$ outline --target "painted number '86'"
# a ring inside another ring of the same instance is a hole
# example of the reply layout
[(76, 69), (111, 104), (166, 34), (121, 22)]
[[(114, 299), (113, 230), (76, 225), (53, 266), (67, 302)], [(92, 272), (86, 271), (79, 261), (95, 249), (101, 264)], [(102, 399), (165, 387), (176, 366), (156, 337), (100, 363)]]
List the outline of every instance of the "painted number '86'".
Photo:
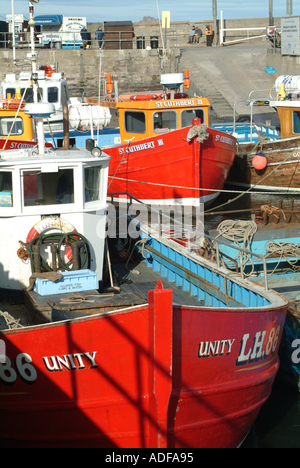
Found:
[(12, 366), (11, 360), (6, 356), (0, 354), (0, 380), (7, 384), (12, 384), (16, 381), (18, 373), (21, 378), (27, 382), (31, 383), (35, 381), (37, 377), (37, 373), (34, 367), (31, 365), (32, 359), (29, 354), (24, 353), (20, 353), (16, 358), (15, 364), (17, 372), (16, 372)]

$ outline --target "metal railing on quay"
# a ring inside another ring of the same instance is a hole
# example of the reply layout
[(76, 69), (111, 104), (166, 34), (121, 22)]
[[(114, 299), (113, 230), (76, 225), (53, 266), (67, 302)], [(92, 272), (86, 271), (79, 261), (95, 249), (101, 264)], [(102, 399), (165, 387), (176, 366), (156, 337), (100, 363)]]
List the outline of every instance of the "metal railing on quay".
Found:
[[(179, 46), (179, 36), (176, 30), (168, 30), (168, 32), (162, 34), (155, 32), (149, 34), (142, 31), (136, 33), (129, 31), (111, 31), (107, 32), (103, 39), (98, 39), (95, 32), (87, 32), (85, 38), (82, 37), (80, 32), (35, 32), (35, 47), (47, 49), (72, 49), (85, 48), (98, 49), (101, 44), (101, 49), (145, 49), (150, 47), (151, 49), (174, 48)], [(15, 35), (15, 47), (18, 49), (30, 49), (30, 36), (29, 32), (22, 32)], [(12, 33), (2, 32), (0, 35), (0, 49), (13, 49), (13, 42)]]

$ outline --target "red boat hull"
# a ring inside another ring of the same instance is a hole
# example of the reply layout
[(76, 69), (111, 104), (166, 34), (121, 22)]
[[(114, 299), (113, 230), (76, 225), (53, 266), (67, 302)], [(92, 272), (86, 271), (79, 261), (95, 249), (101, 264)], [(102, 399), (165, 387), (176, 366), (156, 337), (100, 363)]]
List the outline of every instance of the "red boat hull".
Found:
[(251, 428), (261, 406), (269, 396), (278, 367), (278, 349), (284, 325), (286, 308), (244, 310), (172, 306), (172, 291), (163, 289), (149, 292), (149, 304), (125, 310), (69, 321), (4, 332), (0, 334), (1, 343), (6, 345), (6, 362), (0, 365), (0, 408), (1, 414), (0, 445), (4, 447), (128, 447), (190, 448), (201, 447), (236, 447), (242, 442)]
[[(37, 141), (21, 140), (19, 140), (9, 139), (6, 144), (4, 143), (7, 141), (4, 139), (0, 139), (0, 150), (3, 150), (5, 144), (5, 146), (5, 150), (16, 150), (37, 147)], [(45, 142), (45, 147), (47, 148), (53, 148), (53, 144)]]
[(109, 185), (108, 189), (109, 193), (126, 192), (147, 203), (167, 204), (178, 203), (184, 205), (192, 205), (196, 206), (200, 203), (212, 202), (223, 188), (234, 160), (236, 139), (230, 135), (208, 128), (209, 138), (202, 143), (198, 142), (196, 136), (188, 143), (187, 136), (191, 127), (185, 128), (142, 140), (119, 146), (104, 148), (105, 153), (111, 156), (109, 171)]

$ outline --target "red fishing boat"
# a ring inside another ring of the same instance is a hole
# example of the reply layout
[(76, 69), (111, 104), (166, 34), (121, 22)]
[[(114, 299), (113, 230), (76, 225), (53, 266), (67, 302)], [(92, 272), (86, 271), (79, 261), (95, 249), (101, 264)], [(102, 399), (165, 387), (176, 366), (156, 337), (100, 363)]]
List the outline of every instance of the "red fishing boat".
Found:
[(174, 204), (199, 206), (199, 203), (208, 203), (213, 201), (223, 188), (234, 160), (236, 139), (230, 135), (209, 128), (199, 120), (195, 119), (192, 126), (152, 136), (143, 140), (129, 142), (120, 146), (105, 147), (104, 151), (111, 156), (109, 171), (109, 192), (126, 192), (148, 204)]
[[(1, 283), (0, 325), (0, 447), (196, 448), (201, 447), (235, 447), (240, 445), (251, 428), (262, 405), (268, 397), (279, 365), (278, 354), (288, 303), (278, 294), (243, 278), (228, 275), (228, 270), (202, 258), (173, 241), (150, 233), (149, 227), (141, 226), (140, 231), (147, 260), (140, 263), (135, 285), (122, 283), (120, 294), (99, 293), (98, 282), (104, 280), (107, 179), (109, 157), (97, 149), (92, 151), (73, 149), (46, 151), (43, 143), (43, 120), (54, 111), (48, 104), (35, 103), (27, 106), (25, 111), (37, 121), (39, 152), (34, 158), (31, 150), (4, 151), (1, 155), (0, 167), (1, 183), (0, 224), (5, 242), (0, 243)], [(15, 301), (18, 293), (24, 292), (26, 304), (8, 304), (7, 290)], [(222, 136), (219, 132), (208, 132), (212, 147)], [(30, 34), (33, 38), (33, 7), (30, 6)], [(24, 289), (33, 278), (37, 284), (34, 290)], [(72, 257), (66, 255), (71, 245)]]
[(236, 447), (242, 442), (251, 428), (262, 405), (269, 396), (278, 367), (278, 350), (285, 321), (286, 305), (279, 295), (273, 292), (266, 296), (273, 302), (269, 307), (239, 309), (235, 308), (179, 306), (172, 305), (172, 290), (164, 290), (160, 281), (157, 290), (149, 292), (149, 304), (142, 305), (61, 322), (2, 332), (0, 336), (3, 350), (0, 367), (0, 408), (1, 414), (0, 447), (53, 447), (154, 448)]
[[(201, 203), (211, 203), (219, 194), (223, 188), (233, 164), (236, 150), (236, 137), (211, 128), (211, 103), (206, 97), (189, 97), (187, 93), (179, 92), (190, 87), (189, 73), (186, 69), (184, 73), (161, 74), (162, 91), (112, 94), (113, 88), (111, 74), (107, 75), (107, 94), (105, 100), (100, 100), (100, 104), (117, 111), (119, 118), (120, 146), (103, 146), (98, 143), (111, 157), (109, 173), (109, 191), (114, 192), (127, 192), (146, 203), (165, 205), (175, 204), (197, 206)], [(86, 98), (86, 103), (99, 104), (98, 100)]]
[[(9, 150), (11, 149), (16, 150), (36, 147), (37, 143), (36, 134), (32, 119), (30, 116), (25, 114), (24, 109), (24, 103), (22, 103), (21, 99), (0, 99), (0, 150)], [(50, 142), (45, 142), (45, 148), (52, 148), (53, 144)]]

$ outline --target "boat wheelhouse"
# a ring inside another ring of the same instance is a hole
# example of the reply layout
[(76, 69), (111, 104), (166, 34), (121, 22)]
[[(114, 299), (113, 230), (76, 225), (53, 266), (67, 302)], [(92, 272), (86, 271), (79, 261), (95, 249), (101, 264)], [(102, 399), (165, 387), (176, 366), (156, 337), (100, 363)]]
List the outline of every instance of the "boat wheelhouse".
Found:
[[(91, 267), (98, 275), (101, 282), (104, 246), (104, 237), (98, 234), (97, 226), (105, 221), (108, 168), (109, 157), (99, 151), (96, 156), (89, 151), (77, 148), (58, 150), (44, 148), (41, 135), (39, 142), (39, 149), (23, 149), (0, 151), (0, 216), (2, 220), (0, 229), (2, 238), (0, 255), (2, 266), (0, 274), (0, 280), (1, 288), (6, 289), (22, 290), (28, 286), (30, 277), (32, 273), (30, 262), (16, 254), (22, 247), (22, 242), (28, 242), (30, 237), (34, 237), (44, 231), (50, 231), (54, 229), (65, 232), (78, 231), (84, 236), (88, 233), (91, 244)], [(36, 112), (35, 117), (43, 127), (44, 108), (50, 106), (39, 103), (30, 105), (29, 113)], [(48, 261), (52, 260), (49, 254)]]
[(238, 147), (238, 155), (233, 166), (234, 171), (229, 176), (228, 181), (231, 185), (240, 186), (246, 188), (252, 187), (260, 190), (295, 193), (300, 193), (300, 176), (298, 168), (299, 162), (300, 132), (300, 103), (299, 99), (300, 91), (300, 80), (298, 76), (288, 75), (283, 75), (277, 79), (274, 86), (276, 94), (276, 98), (269, 98), (269, 105), (277, 110), (280, 120), (281, 134), (281, 138), (275, 141), (270, 140), (262, 137), (258, 143), (246, 144), (240, 144)]

